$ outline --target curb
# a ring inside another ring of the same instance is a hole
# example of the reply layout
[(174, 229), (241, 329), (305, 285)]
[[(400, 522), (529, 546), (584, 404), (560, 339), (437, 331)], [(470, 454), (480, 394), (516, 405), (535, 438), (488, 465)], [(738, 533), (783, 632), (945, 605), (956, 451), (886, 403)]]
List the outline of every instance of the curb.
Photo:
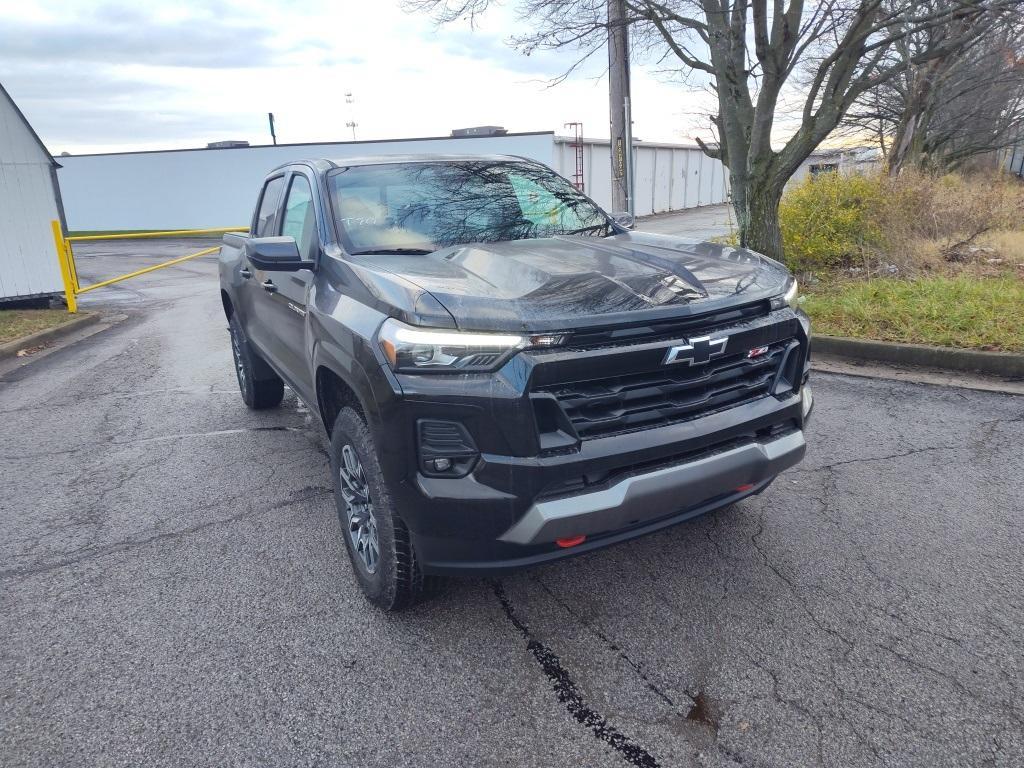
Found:
[(861, 361), (918, 366), (946, 370), (979, 373), (1006, 378), (1024, 378), (1024, 354), (983, 351), (840, 337), (812, 335), (812, 360), (815, 353)]
[(0, 360), (17, 356), (18, 351), (37, 346), (62, 338), (82, 328), (99, 322), (101, 315), (97, 313), (83, 314), (58, 326), (31, 334), (0, 345)]

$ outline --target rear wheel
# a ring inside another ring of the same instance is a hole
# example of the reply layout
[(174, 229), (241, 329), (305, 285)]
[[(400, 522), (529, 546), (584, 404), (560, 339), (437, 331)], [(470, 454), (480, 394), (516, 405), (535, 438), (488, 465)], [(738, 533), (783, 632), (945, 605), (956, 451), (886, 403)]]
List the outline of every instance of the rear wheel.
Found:
[(407, 527), (396, 513), (379, 467), (372, 438), (363, 418), (354, 408), (346, 407), (341, 410), (332, 429), (331, 458), (337, 510), (347, 551), (357, 580), (367, 599), (386, 612), (418, 604), (432, 590), (437, 580), (424, 576), (419, 566)]
[(245, 336), (237, 317), (233, 315), (229, 321), (229, 330), (236, 374), (242, 399), (250, 409), (259, 410), (275, 407), (282, 401), (284, 388), (283, 381), (258, 354), (253, 351)]

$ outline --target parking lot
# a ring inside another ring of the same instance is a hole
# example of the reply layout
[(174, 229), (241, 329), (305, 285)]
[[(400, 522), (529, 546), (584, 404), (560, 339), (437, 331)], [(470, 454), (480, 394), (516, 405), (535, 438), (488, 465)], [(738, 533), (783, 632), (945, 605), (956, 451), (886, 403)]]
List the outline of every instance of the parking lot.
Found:
[[(1024, 758), (1024, 586), (1021, 530), (1024, 519), (1024, 397), (818, 373), (807, 459), (757, 498), (637, 542), (494, 581), (454, 581), (443, 595), (412, 611), (389, 616), (367, 608), (350, 571), (336, 516), (324, 444), (311, 414), (289, 393), (281, 409), (249, 413), (238, 396), (213, 259), (208, 257), (87, 295), (82, 305), (126, 315), (112, 327), (0, 377), (0, 473), (0, 762), (5, 765), (642, 766), (1019, 766)], [(82, 283), (185, 252), (181, 247), (130, 244), (80, 246)]]

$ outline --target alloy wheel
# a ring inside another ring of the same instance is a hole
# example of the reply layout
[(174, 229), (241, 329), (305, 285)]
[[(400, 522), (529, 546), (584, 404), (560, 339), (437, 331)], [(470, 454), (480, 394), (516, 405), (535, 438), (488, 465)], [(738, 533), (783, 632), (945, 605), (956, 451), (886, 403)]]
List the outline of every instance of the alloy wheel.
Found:
[(342, 447), (339, 471), (340, 490), (348, 508), (349, 536), (353, 546), (367, 572), (372, 574), (376, 571), (380, 558), (380, 551), (376, 520), (364, 472), (357, 454), (349, 444)]
[(230, 334), (233, 354), (237, 377), (239, 386), (243, 393), (246, 392), (248, 382), (243, 362), (241, 346), (238, 332), (233, 330)]

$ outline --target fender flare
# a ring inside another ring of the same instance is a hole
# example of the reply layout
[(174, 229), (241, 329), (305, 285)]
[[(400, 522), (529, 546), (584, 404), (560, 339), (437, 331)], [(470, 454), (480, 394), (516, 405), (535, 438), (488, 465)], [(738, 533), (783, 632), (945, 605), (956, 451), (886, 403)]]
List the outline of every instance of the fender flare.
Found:
[(329, 435), (333, 424), (327, 424), (325, 417), (325, 405), (320, 385), (320, 370), (325, 369), (342, 381), (354, 394), (367, 421), (372, 430), (376, 431), (380, 421), (379, 416), (378, 400), (374, 392), (371, 380), (365, 369), (352, 354), (337, 344), (321, 340), (315, 344), (312, 355), (315, 393), (317, 401), (316, 405), (320, 419)]

